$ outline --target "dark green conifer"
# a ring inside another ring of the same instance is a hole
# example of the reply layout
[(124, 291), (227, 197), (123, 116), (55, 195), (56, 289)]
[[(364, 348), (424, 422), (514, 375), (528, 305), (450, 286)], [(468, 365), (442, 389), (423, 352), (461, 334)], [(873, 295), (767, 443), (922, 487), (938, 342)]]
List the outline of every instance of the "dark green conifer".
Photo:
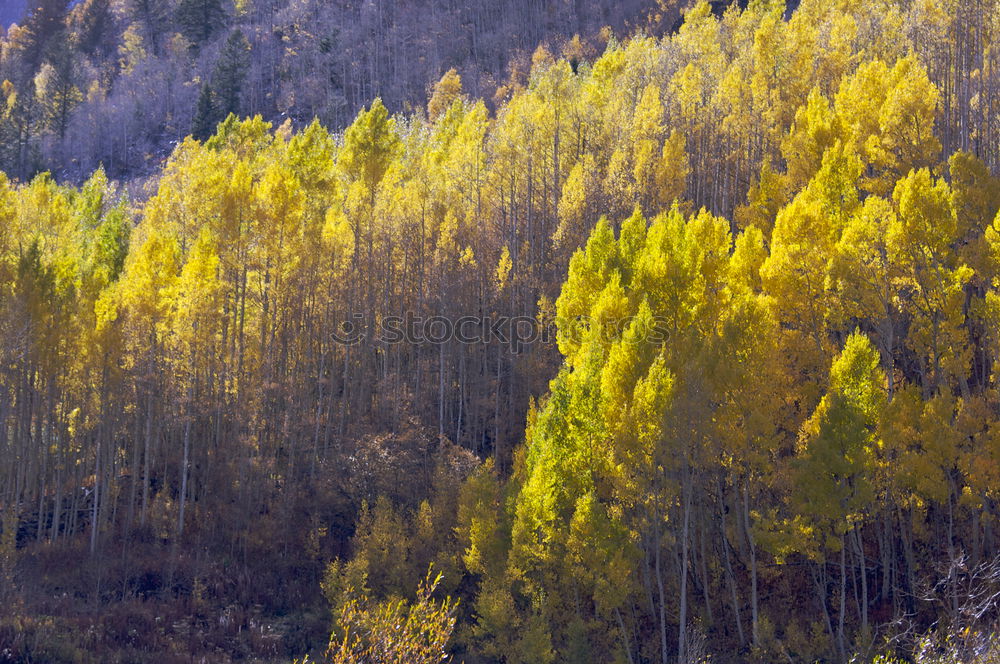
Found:
[(197, 104), (195, 116), (192, 122), (191, 135), (198, 139), (203, 141), (214, 134), (218, 121), (218, 112), (215, 106), (210, 86), (207, 83), (202, 85)]

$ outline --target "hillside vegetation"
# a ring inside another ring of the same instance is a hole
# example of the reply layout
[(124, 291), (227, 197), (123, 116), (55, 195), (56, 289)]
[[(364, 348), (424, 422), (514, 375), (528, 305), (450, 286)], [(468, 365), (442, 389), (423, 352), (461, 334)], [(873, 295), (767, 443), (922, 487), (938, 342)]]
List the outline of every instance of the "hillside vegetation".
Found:
[(576, 33), (582, 36), (588, 54), (605, 43), (612, 30), (620, 34), (642, 27), (661, 33), (679, 16), (675, 0), (466, 0), (365, 0), (113, 0), (3, 0), (0, 18), (17, 22), (0, 41), (0, 123), (0, 169), (23, 181), (46, 169), (78, 185), (101, 165), (112, 178), (127, 180), (155, 176), (172, 150), (190, 133), (204, 140), (227, 115), (260, 116), (278, 126), (288, 119), (300, 130), (316, 118), (333, 130), (340, 131), (377, 96), (394, 112), (423, 107), (430, 86), (448, 69), (456, 68), (469, 92), (490, 100), (508, 77), (525, 78), (531, 52), (540, 44), (562, 45)]
[[(0, 612), (0, 655), (18, 661), (286, 661), (307, 654), (322, 661), (609, 662), (842, 662), (891, 657), (993, 662), (1000, 506), (1000, 215), (1000, 5), (994, 2), (806, 0), (792, 13), (780, 2), (753, 0), (745, 9), (694, 4), (674, 35), (614, 39), (595, 57), (575, 38), (556, 52), (541, 47), (500, 89), (495, 112), (468, 90), (457, 70), (440, 77), (424, 109), (394, 115), (376, 98), (341, 132), (229, 115), (205, 141), (188, 137), (176, 147), (146, 198), (133, 198), (100, 168), (78, 189), (42, 174), (25, 183), (0, 179)], [(496, 321), (535, 322), (538, 338), (516, 337)], [(414, 333), (386, 336), (402, 320)]]

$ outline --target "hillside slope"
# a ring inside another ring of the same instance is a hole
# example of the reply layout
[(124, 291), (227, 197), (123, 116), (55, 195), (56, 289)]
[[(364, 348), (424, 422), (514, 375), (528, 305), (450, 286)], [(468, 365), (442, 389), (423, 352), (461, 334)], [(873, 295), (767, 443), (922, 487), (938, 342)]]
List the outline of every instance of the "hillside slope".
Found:
[[(577, 57), (596, 55), (612, 33), (622, 36), (640, 28), (659, 32), (676, 18), (675, 0), (576, 0), (475, 0), (468, 2), (433, 0), (388, 1), (262, 0), (235, 3), (231, 0), (83, 1), (66, 11), (61, 0), (45, 0), (29, 19), (39, 27), (9, 36), (0, 63), (0, 79), (13, 82), (4, 92), (9, 109), (0, 113), (0, 169), (21, 179), (48, 169), (60, 178), (80, 181), (101, 163), (113, 178), (129, 179), (154, 172), (177, 143), (190, 133), (206, 136), (229, 113), (262, 116), (276, 125), (288, 120), (298, 128), (317, 118), (332, 130), (343, 128), (362, 106), (379, 96), (393, 113), (422, 107), (429, 87), (452, 67), (460, 74), (468, 93), (489, 99), (508, 81), (524, 82), (532, 52), (541, 44), (557, 52), (577, 33), (583, 36)], [(10, 102), (16, 92), (23, 103), (15, 109)], [(3, 3), (9, 15), (19, 14), (11, 3)], [(25, 102), (37, 96), (42, 100), (37, 106)]]

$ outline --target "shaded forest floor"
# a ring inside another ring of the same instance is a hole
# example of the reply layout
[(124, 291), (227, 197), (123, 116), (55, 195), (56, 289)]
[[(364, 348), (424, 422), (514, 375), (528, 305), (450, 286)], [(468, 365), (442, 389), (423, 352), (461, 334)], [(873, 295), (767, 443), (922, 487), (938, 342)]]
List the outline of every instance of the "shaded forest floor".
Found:
[(85, 534), (68, 543), (33, 543), (21, 551), (17, 575), (24, 593), (0, 621), (0, 661), (41, 661), (56, 664), (65, 663), (224, 662), (286, 662), (306, 651), (322, 649), (329, 635), (330, 613), (320, 591), (321, 566), (304, 564), (300, 556), (254, 556), (249, 565), (209, 555), (205, 549), (177, 548), (151, 537), (135, 538), (124, 548), (108, 542), (96, 555), (90, 555)]

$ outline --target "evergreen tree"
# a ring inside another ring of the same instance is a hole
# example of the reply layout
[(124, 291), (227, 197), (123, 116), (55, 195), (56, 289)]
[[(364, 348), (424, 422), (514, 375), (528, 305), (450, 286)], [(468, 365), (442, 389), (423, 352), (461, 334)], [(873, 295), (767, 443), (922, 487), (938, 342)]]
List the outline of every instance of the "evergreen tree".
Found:
[(31, 10), (24, 24), (16, 37), (15, 44), (22, 53), (26, 65), (33, 71), (39, 65), (51, 40), (64, 29), (68, 3), (67, 0), (34, 0)]
[(241, 116), (241, 96), (250, 65), (250, 45), (242, 31), (237, 29), (231, 32), (224, 46), (216, 63), (211, 79), (214, 105), (218, 116), (224, 118), (231, 114)]
[(192, 122), (191, 135), (200, 140), (206, 140), (214, 134), (219, 121), (219, 115), (215, 106), (211, 89), (206, 82), (201, 88), (197, 103), (195, 115)]
[(196, 48), (207, 41), (225, 24), (226, 14), (222, 4), (222, 0), (181, 0), (176, 10), (176, 22), (182, 33)]
[(106, 55), (114, 51), (113, 34), (115, 20), (111, 5), (111, 0), (87, 0), (75, 10), (74, 19), (77, 42), (81, 51), (89, 55), (99, 54)]

